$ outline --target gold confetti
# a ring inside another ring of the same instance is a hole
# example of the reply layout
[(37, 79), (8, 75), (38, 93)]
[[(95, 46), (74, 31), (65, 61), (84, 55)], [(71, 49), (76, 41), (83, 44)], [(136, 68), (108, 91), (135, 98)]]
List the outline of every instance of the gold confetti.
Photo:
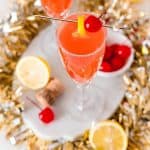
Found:
[(140, 2), (140, 0), (131, 0), (131, 2), (136, 3)]
[[(126, 86), (126, 91), (125, 96), (120, 106), (112, 118), (121, 123), (128, 134), (129, 140), (128, 150), (150, 150), (150, 100), (149, 102), (150, 95), (150, 47), (149, 43), (150, 32), (148, 32), (150, 28), (150, 20), (147, 14), (136, 10), (132, 8), (131, 3), (135, 3), (139, 0), (114, 0), (113, 2), (108, 0), (79, 0), (79, 9), (86, 11), (90, 11), (94, 12), (98, 15), (100, 15), (105, 22), (115, 27), (115, 29), (126, 26), (131, 28), (129, 30), (123, 30), (124, 34), (131, 40), (135, 50), (135, 58), (132, 66), (126, 75), (124, 75), (124, 79)], [(15, 90), (12, 89), (12, 84), (14, 71), (17, 61), (26, 49), (30, 42), (38, 33), (42, 29), (47, 25), (46, 21), (32, 16), (37, 14), (42, 15), (44, 14), (41, 8), (38, 4), (38, 0), (18, 0), (15, 3), (15, 8), (6, 21), (0, 21), (0, 57), (4, 62), (0, 61), (0, 129), (6, 127), (6, 134), (12, 144), (27, 143), (27, 150), (48, 150), (51, 144), (55, 144), (50, 141), (46, 141), (37, 137), (30, 129), (21, 130), (25, 125), (22, 119), (22, 115), (21, 114), (24, 109), (19, 99), (23, 91), (22, 87), (17, 86)], [(68, 142), (59, 145), (57, 141), (55, 150), (92, 150), (88, 137), (88, 130), (80, 136), (72, 142)]]
[(146, 46), (142, 46), (142, 54), (145, 55), (149, 55), (150, 51), (149, 50)]

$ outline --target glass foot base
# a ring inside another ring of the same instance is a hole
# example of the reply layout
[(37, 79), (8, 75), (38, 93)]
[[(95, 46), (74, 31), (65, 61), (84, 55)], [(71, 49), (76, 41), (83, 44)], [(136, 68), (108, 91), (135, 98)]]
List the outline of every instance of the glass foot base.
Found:
[(85, 95), (85, 97), (79, 96), (79, 92), (78, 89), (74, 90), (72, 94), (71, 93), (72, 97), (69, 101), (70, 105), (70, 106), (69, 112), (72, 118), (73, 116), (75, 120), (79, 120), (94, 121), (99, 120), (99, 119), (103, 113), (102, 113), (104, 110), (104, 104), (105, 98), (101, 90), (93, 86), (91, 86), (86, 90)]

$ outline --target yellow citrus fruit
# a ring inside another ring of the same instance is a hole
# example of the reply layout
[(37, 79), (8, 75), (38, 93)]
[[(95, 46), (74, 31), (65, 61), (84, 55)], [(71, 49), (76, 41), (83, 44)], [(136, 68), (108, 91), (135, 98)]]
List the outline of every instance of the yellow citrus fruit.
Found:
[(16, 75), (19, 80), (22, 84), (28, 88), (35, 90), (42, 88), (48, 83), (50, 76), (50, 67), (47, 62), (47, 61), (40, 57), (31, 56), (27, 56), (23, 58), (18, 62), (18, 63), (16, 67)]
[(124, 130), (121, 126), (121, 125), (116, 122), (112, 121), (103, 121), (94, 126), (90, 131), (89, 138), (91, 144), (94, 149), (99, 150), (126, 150), (127, 148), (127, 136)]

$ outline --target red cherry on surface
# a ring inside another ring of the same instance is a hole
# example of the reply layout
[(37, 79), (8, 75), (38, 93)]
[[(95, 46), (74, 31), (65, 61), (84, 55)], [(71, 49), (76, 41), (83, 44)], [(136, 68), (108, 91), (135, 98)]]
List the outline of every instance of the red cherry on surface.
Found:
[(44, 109), (39, 113), (39, 117), (41, 121), (47, 124), (54, 120), (54, 114), (52, 110), (50, 109), (52, 108), (47, 107)]
[(111, 66), (108, 62), (104, 61), (103, 63), (102, 61), (101, 69), (100, 70), (104, 72), (111, 72), (112, 71), (112, 67)]
[(101, 29), (101, 28), (103, 25), (102, 21), (98, 18), (95, 16), (91, 15), (87, 17), (84, 23), (84, 25), (85, 29), (89, 32), (96, 32)]
[(124, 59), (127, 60), (131, 53), (131, 48), (125, 45), (118, 45), (115, 50), (115, 55), (119, 56)]
[(113, 70), (114, 71), (118, 70), (123, 67), (125, 63), (124, 59), (120, 58), (122, 57), (117, 56), (113, 58), (112, 57), (111, 63)]

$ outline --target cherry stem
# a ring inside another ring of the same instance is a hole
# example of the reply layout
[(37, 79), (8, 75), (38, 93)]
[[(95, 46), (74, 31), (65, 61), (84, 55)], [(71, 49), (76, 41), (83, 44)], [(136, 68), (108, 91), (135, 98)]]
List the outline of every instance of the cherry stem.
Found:
[[(77, 20), (68, 19), (60, 18), (55, 18), (41, 15), (32, 15), (34, 16), (29, 16), (28, 19), (31, 17), (38, 17), (43, 19), (52, 20), (64, 21), (69, 22), (77, 23)], [(104, 27), (109, 28), (115, 29), (114, 28), (113, 26), (112, 26), (103, 24)], [(120, 27), (117, 29), (130, 29), (127, 27)], [(102, 16), (101, 14), (98, 18), (100, 19)]]
[(106, 15), (107, 11), (106, 9), (105, 9), (102, 14), (97, 17), (100, 19), (104, 16)]
[(98, 16), (98, 19), (100, 19), (105, 15), (103, 14), (102, 14)]
[(28, 97), (26, 97), (27, 100), (34, 105), (41, 110), (43, 109), (35, 102), (30, 98)]

